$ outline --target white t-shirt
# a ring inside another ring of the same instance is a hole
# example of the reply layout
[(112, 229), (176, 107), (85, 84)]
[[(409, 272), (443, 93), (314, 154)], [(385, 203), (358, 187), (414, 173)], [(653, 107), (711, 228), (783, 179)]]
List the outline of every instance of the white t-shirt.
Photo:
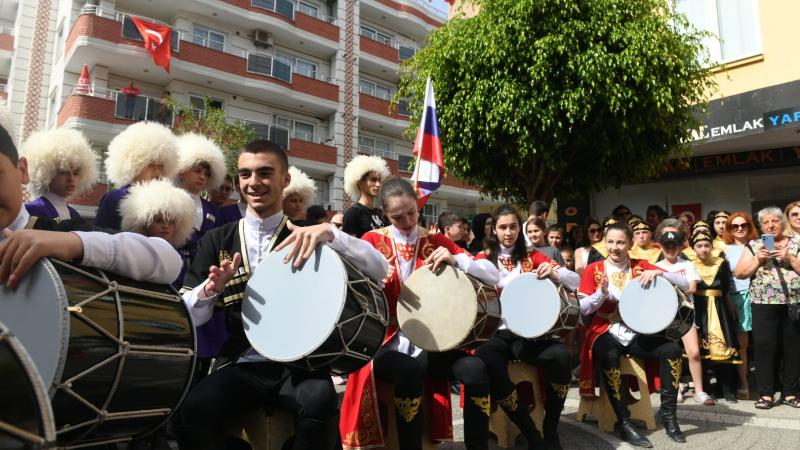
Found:
[(683, 260), (678, 260), (675, 264), (671, 264), (665, 260), (658, 261), (655, 265), (671, 273), (677, 273), (683, 275), (689, 282), (694, 281), (700, 281), (700, 278), (696, 271), (692, 262)]

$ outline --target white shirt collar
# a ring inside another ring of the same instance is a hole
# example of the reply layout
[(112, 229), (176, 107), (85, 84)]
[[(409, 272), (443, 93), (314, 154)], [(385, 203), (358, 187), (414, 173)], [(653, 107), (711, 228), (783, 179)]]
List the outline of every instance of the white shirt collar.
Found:
[(407, 235), (402, 232), (393, 225), (391, 225), (391, 230), (394, 240), (405, 243), (412, 242), (416, 242), (418, 238), (419, 234), (419, 227), (415, 227), (411, 233)]
[(500, 256), (509, 257), (510, 257), (513, 251), (513, 246), (512, 248), (506, 247), (501, 244), (500, 247)]
[(279, 211), (276, 213), (263, 219), (256, 216), (250, 211), (247, 209), (244, 217), (245, 225), (249, 228), (265, 232), (268, 234), (272, 234), (277, 228), (284, 216), (283, 211)]
[[(30, 216), (27, 210), (24, 205), (21, 205), (20, 210), (16, 218), (11, 223), (7, 228), (11, 231), (17, 231), (26, 227), (30, 218)], [(0, 233), (0, 243), (6, 238)]]
[(45, 198), (50, 201), (53, 205), (57, 207), (60, 205), (66, 206), (67, 205), (66, 198), (63, 197), (52, 192), (49, 191), (44, 194)]

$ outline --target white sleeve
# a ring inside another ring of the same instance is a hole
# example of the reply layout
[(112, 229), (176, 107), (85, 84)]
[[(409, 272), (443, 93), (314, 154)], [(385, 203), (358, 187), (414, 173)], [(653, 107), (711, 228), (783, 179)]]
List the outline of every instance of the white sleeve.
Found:
[(208, 281), (208, 279), (196, 287), (190, 290), (186, 290), (182, 295), (183, 300), (192, 317), (195, 328), (198, 327), (209, 321), (213, 314), (213, 304), (217, 297), (217, 295), (205, 298), (200, 298), (204, 288)]
[(689, 281), (687, 277), (679, 273), (675, 272), (661, 272), (660, 275), (672, 284), (677, 287), (684, 291), (686, 291), (690, 288)]
[(689, 263), (685, 264), (685, 274), (688, 281), (700, 281), (700, 278), (693, 264), (692, 263)]
[(478, 260), (474, 260), (466, 253), (461, 253), (454, 256), (457, 267), (466, 273), (477, 278), (485, 283), (495, 286), (499, 283), (499, 272), (496, 266), (488, 260), (484, 259)]
[(368, 242), (345, 233), (330, 225), (334, 235), (334, 240), (328, 243), (331, 248), (344, 257), (358, 269), (363, 272), (372, 280), (379, 283), (385, 278), (388, 272), (388, 263), (384, 256)]
[(566, 286), (569, 290), (575, 291), (579, 288), (580, 282), (580, 276), (576, 273), (564, 267), (559, 267), (556, 271), (559, 275), (560, 282)]
[(581, 315), (588, 315), (593, 313), (599, 309), (602, 306), (606, 299), (602, 292), (602, 290), (598, 288), (596, 292), (589, 296), (583, 296), (579, 298), (580, 310)]
[(521, 275), (521, 272), (518, 272), (514, 271), (516, 272), (511, 272), (506, 275), (506, 276), (501, 278), (498, 283), (497, 282), (496, 288), (501, 289), (505, 288), (509, 283)]
[(157, 237), (147, 237), (136, 233), (122, 232), (113, 235), (101, 232), (82, 232), (76, 231), (75, 233), (81, 240), (83, 244), (83, 258), (80, 264), (119, 274), (137, 281), (143, 281), (161, 284), (168, 284), (178, 279), (182, 266), (182, 260), (177, 251), (166, 241)]

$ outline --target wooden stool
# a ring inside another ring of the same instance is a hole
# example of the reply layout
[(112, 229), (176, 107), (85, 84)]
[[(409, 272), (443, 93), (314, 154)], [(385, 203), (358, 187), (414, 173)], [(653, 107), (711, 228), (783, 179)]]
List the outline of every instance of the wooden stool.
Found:
[[(396, 422), (396, 413), (394, 403), (394, 385), (376, 380), (376, 387), (382, 428), (386, 445), (384, 448), (388, 450), (400, 450), (397, 429)], [(423, 420), (422, 450), (437, 450), (438, 444), (431, 442), (428, 425), (431, 412), (430, 402), (427, 396), (423, 396), (422, 406)]]
[[(641, 362), (631, 356), (620, 357), (620, 369), (622, 375), (632, 375), (637, 379), (641, 398), (634, 403), (627, 406), (631, 414), (631, 419), (643, 422), (648, 430), (654, 430), (656, 426), (645, 371)], [(608, 432), (613, 431), (617, 418), (610, 404), (605, 388), (600, 386), (600, 398), (585, 397), (581, 396), (577, 416), (578, 421), (583, 421), (588, 415), (597, 419), (599, 431)]]
[[(532, 419), (538, 430), (541, 432), (544, 418), (544, 401), (538, 376), (538, 372), (535, 367), (519, 361), (513, 361), (508, 363), (508, 372), (513, 385), (518, 386), (524, 382), (528, 382), (532, 384), (534, 399), (534, 408), (531, 414)], [(515, 446), (516, 440), (520, 433), (518, 427), (510, 420), (505, 412), (499, 406), (494, 405), (492, 413), (490, 417), (490, 432), (496, 436), (498, 446), (502, 448), (511, 448)]]
[(280, 450), (285, 442), (294, 435), (294, 419), (291, 413), (281, 410), (275, 410), (271, 415), (267, 416), (263, 408), (258, 408), (243, 416), (241, 423), (242, 426), (237, 429), (232, 429), (230, 434), (246, 439), (252, 446), (254, 450)]

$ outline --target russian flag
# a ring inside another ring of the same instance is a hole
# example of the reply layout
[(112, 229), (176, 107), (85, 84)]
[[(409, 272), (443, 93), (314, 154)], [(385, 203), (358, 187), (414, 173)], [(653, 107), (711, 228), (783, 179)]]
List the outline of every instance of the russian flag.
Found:
[(444, 171), (444, 162), (437, 117), (436, 114), (434, 93), (431, 79), (427, 78), (424, 102), (424, 107), (412, 155), (416, 156), (416, 163), (413, 176), (414, 184), (418, 194), (418, 208), (423, 208), (431, 194), (440, 187)]

